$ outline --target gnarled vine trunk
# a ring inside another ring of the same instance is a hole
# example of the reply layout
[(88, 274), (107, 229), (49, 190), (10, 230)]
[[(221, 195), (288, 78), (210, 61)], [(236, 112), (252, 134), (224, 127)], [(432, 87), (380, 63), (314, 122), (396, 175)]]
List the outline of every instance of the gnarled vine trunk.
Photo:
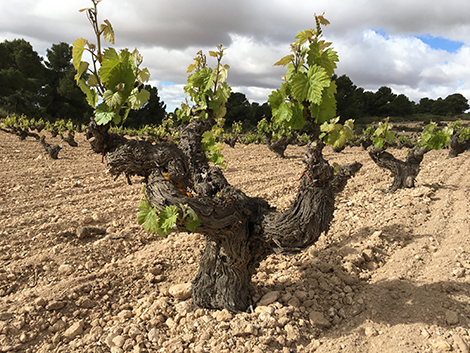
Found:
[(281, 135), (280, 139), (278, 140), (273, 142), (272, 139), (272, 134), (273, 133), (270, 132), (266, 133), (266, 142), (269, 149), (270, 150), (275, 153), (277, 158), (285, 158), (285, 150), (287, 149), (288, 145), (293, 143), (295, 141), (296, 135), (290, 136), (292, 137), (288, 137), (285, 135)]
[(228, 183), (220, 168), (210, 165), (201, 146), (201, 135), (212, 127), (208, 121), (196, 119), (181, 129), (178, 145), (164, 141), (153, 143), (126, 139), (108, 132), (108, 126), (98, 126), (92, 120), (87, 131), (87, 137), (94, 151), (103, 154), (112, 175), (118, 176), (123, 172), (126, 176), (137, 175), (144, 177), (147, 184), (146, 191), (149, 201), (160, 210), (169, 205), (187, 205), (193, 209), (202, 222), (197, 231), (205, 235), (206, 246), (201, 258), (199, 270), (192, 287), (192, 299), (195, 304), (208, 308), (224, 308), (234, 311), (245, 311), (252, 303), (249, 292), (252, 276), (261, 261), (271, 253), (294, 252), (304, 249), (316, 242), (321, 234), (328, 231), (334, 209), (334, 192), (344, 188), (347, 179), (355, 174), (362, 166), (358, 163), (342, 168), (337, 176), (322, 155), (323, 144), (319, 143), (316, 148), (308, 147), (305, 159), (306, 169), (301, 178), (297, 196), (289, 209), (281, 212), (273, 208), (263, 199), (248, 196)]
[(393, 182), (390, 188), (390, 192), (394, 192), (400, 188), (410, 188), (414, 187), (414, 183), (420, 169), (420, 165), (427, 150), (422, 147), (415, 147), (411, 149), (404, 161), (399, 160), (389, 153), (380, 148), (371, 145), (367, 150), (371, 158), (379, 167), (390, 170), (394, 178)]
[(448, 156), (450, 158), (455, 158), (455, 157), (469, 149), (470, 149), (470, 139), (465, 140), (461, 138), (460, 133), (461, 132), (457, 132), (452, 134), (450, 140), (450, 150)]

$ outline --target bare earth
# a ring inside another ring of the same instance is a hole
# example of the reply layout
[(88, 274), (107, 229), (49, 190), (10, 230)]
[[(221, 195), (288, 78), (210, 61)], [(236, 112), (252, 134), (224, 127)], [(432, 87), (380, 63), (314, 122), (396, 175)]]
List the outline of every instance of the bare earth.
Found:
[[(78, 147), (64, 146), (57, 161), (50, 159), (32, 137), (21, 143), (17, 137), (0, 131), (0, 352), (286, 352), (469, 352), (470, 300), (470, 230), (470, 164), (468, 151), (455, 159), (446, 159), (448, 151), (432, 151), (426, 154), (414, 189), (400, 190), (393, 195), (384, 192), (392, 183), (389, 173), (378, 168), (361, 148), (349, 148), (338, 154), (326, 149), (326, 159), (343, 164), (359, 161), (365, 166), (337, 198), (335, 218), (328, 234), (322, 236), (315, 246), (297, 255), (274, 255), (265, 260), (254, 277), (253, 297), (257, 304), (249, 313), (232, 313), (194, 308), (187, 297), (188, 285), (195, 276), (204, 242), (200, 234), (178, 233), (162, 238), (145, 232), (135, 221), (143, 184), (136, 177), (129, 186), (123, 176), (113, 182), (100, 155), (93, 154), (81, 134), (77, 137)], [(285, 160), (276, 159), (266, 146), (236, 145), (235, 149), (225, 148), (226, 175), (230, 182), (252, 196), (263, 196), (273, 205), (283, 208), (293, 199), (303, 167), (302, 158), (304, 147), (288, 147)], [(50, 144), (64, 144), (61, 140), (47, 136)], [(391, 150), (397, 157), (404, 157), (406, 150)], [(82, 226), (95, 227), (92, 233), (82, 232)]]

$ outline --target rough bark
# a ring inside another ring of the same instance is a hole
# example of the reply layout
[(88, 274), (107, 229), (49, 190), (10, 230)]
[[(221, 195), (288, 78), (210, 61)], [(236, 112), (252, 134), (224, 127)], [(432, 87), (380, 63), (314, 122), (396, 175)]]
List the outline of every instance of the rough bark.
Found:
[(469, 149), (470, 149), (470, 139), (465, 140), (460, 138), (460, 132), (459, 132), (452, 134), (450, 140), (450, 150), (448, 156), (448, 158), (455, 158), (455, 157)]
[(305, 157), (306, 169), (301, 178), (297, 196), (289, 209), (281, 212), (273, 208), (263, 199), (248, 196), (228, 183), (220, 168), (209, 164), (200, 143), (202, 134), (211, 128), (211, 123), (197, 118), (181, 129), (178, 145), (164, 141), (154, 143), (132, 140), (108, 133), (108, 129), (92, 122), (86, 133), (94, 151), (103, 154), (112, 175), (140, 175), (147, 181), (146, 191), (149, 201), (160, 210), (169, 205), (187, 205), (193, 209), (201, 220), (201, 226), (196, 230), (205, 236), (206, 246), (201, 258), (199, 270), (192, 287), (192, 298), (194, 303), (202, 307), (244, 311), (252, 304), (250, 293), (251, 278), (260, 262), (273, 252), (295, 252), (312, 245), (322, 233), (328, 231), (334, 209), (334, 192), (345, 186), (345, 181), (361, 168), (358, 164), (335, 176), (327, 161), (323, 159), (321, 142), (315, 149), (309, 147)]
[(238, 142), (239, 138), (237, 135), (235, 135), (228, 138), (224, 138), (223, 142), (227, 144), (232, 148), (234, 148), (236, 143)]
[(52, 159), (58, 159), (58, 154), (60, 151), (62, 147), (57, 145), (51, 145), (45, 141), (45, 137), (43, 135), (40, 139), (40, 142), (43, 146), (46, 151)]
[(271, 134), (270, 132), (266, 134), (267, 145), (270, 150), (275, 153), (277, 158), (285, 158), (285, 154), (284, 154), (286, 149), (289, 144), (292, 144), (295, 139), (295, 136), (289, 137), (289, 138), (283, 134), (280, 139), (274, 142), (272, 142), (272, 132)]
[(414, 187), (415, 180), (420, 170), (420, 165), (427, 150), (422, 147), (415, 147), (411, 149), (404, 162), (396, 158), (391, 154), (381, 149), (371, 145), (367, 150), (371, 158), (379, 167), (390, 170), (394, 178), (393, 182), (390, 188), (391, 194), (400, 188), (410, 188)]
[(67, 137), (64, 137), (61, 133), (60, 135), (61, 139), (68, 143), (71, 147), (77, 147), (78, 145), (74, 138), (74, 132), (69, 130), (68, 131)]

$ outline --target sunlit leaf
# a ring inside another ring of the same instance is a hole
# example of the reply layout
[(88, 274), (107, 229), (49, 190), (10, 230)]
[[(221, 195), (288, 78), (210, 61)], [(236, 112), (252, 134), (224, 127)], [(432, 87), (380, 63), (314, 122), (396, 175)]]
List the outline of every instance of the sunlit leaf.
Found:
[(129, 97), (128, 100), (131, 109), (140, 109), (143, 105), (147, 103), (150, 97), (150, 92), (144, 89), (139, 90), (136, 86), (136, 88), (134, 88)]
[(284, 57), (273, 65), (274, 66), (285, 66), (292, 62), (294, 59), (295, 58), (293, 54), (291, 54)]
[(159, 218), (158, 225), (160, 229), (158, 231), (160, 235), (166, 235), (170, 233), (176, 223), (179, 211), (177, 206), (171, 205), (169, 206), (168, 206), (159, 213)]
[(101, 30), (103, 34), (104, 39), (108, 42), (112, 44), (114, 44), (114, 31), (110, 22), (107, 19), (103, 21), (107, 24), (105, 25), (101, 25)]
[(108, 106), (103, 102), (98, 105), (95, 110), (95, 120), (98, 125), (104, 125), (108, 123), (114, 119), (115, 113), (112, 111), (110, 111)]
[(79, 38), (73, 42), (72, 56), (73, 60), (73, 64), (76, 70), (78, 71), (79, 69), (84, 50), (85, 50), (85, 46), (88, 42), (87, 40), (83, 38)]

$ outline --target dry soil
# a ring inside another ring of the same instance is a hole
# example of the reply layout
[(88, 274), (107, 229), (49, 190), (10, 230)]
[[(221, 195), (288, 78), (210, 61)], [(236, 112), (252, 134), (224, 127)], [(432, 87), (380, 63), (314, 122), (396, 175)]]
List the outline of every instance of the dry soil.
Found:
[[(92, 153), (82, 135), (77, 136), (78, 148), (64, 146), (57, 160), (51, 160), (33, 138), (20, 142), (16, 136), (0, 132), (0, 352), (286, 352), (465, 352), (469, 351), (470, 300), (469, 213), (470, 173), (469, 151), (452, 160), (447, 158), (447, 150), (426, 153), (415, 188), (386, 193), (392, 181), (390, 174), (376, 166), (361, 147), (347, 148), (339, 154), (326, 147), (326, 159), (342, 164), (360, 161), (364, 167), (336, 199), (335, 217), (328, 234), (322, 236), (316, 245), (296, 255), (274, 255), (263, 261), (253, 280), (253, 298), (257, 304), (247, 314), (194, 308), (187, 291), (198, 267), (198, 261), (204, 242), (201, 234), (174, 233), (164, 239), (146, 232), (135, 222), (142, 186), (138, 177), (129, 186), (123, 176), (113, 182), (100, 155)], [(265, 145), (238, 145), (233, 149), (225, 146), (226, 176), (230, 182), (252, 196), (264, 197), (274, 206), (285, 209), (294, 197), (303, 168), (303, 147), (288, 147), (285, 160), (276, 159)], [(406, 150), (391, 150), (394, 155), (403, 159)], [(50, 144), (66, 144), (59, 139), (47, 136)]]

